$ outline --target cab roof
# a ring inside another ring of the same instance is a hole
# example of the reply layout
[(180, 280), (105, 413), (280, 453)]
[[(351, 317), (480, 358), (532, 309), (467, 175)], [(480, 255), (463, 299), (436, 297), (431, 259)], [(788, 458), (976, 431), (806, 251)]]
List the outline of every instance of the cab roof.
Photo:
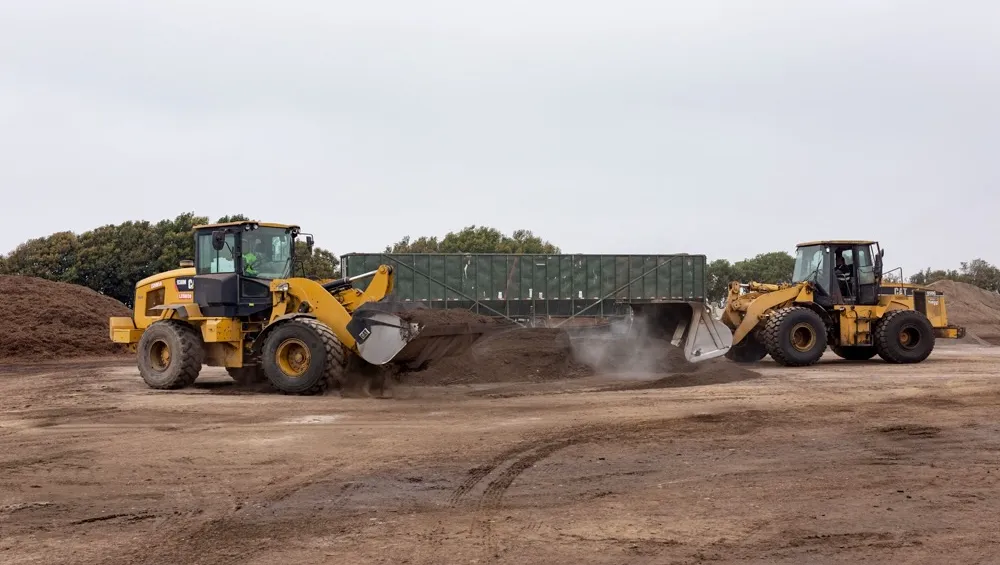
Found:
[(819, 240), (817, 241), (811, 241), (797, 244), (798, 247), (821, 245), (867, 245), (876, 244), (876, 241), (866, 240)]
[(301, 228), (297, 225), (266, 222), (248, 221), (236, 221), (238, 222), (233, 222), (209, 224), (198, 225), (194, 226), (194, 229), (199, 230), (210, 228), (234, 227), (249, 224), (254, 224), (260, 227), (287, 229), (291, 228), (297, 231)]

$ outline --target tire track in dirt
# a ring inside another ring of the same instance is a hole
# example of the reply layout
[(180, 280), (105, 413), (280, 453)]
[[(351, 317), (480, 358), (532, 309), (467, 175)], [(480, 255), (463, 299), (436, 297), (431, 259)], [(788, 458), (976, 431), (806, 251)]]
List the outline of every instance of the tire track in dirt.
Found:
[(560, 450), (575, 444), (585, 441), (581, 439), (568, 439), (560, 442), (534, 445), (522, 453), (522, 457), (516, 459), (501, 472), (485, 489), (478, 502), (476, 525), (481, 533), (490, 559), (496, 559), (501, 556), (500, 541), (495, 530), (492, 525), (496, 509), (500, 508), (504, 494), (518, 477), (528, 469)]
[[(336, 473), (336, 466), (331, 465), (301, 473), (288, 473), (281, 477), (271, 480), (258, 491), (250, 492), (239, 492), (230, 488), (228, 508), (209, 512), (198, 509), (167, 517), (158, 525), (155, 533), (144, 541), (140, 547), (133, 547), (105, 558), (101, 563), (108, 565), (147, 563), (170, 563), (207, 562), (220, 565), (244, 563), (260, 549), (253, 543), (249, 543), (252, 529), (241, 524), (237, 515), (252, 502), (256, 504), (269, 504), (282, 500), (317, 481)], [(235, 527), (244, 530), (241, 536), (231, 537)]]
[[(500, 453), (484, 465), (472, 469), (468, 478), (453, 491), (448, 506), (456, 507), (487, 478), (493, 476), (476, 501), (476, 515), (470, 531), (482, 537), (489, 561), (495, 561), (502, 556), (500, 540), (493, 526), (497, 511), (502, 505), (504, 494), (523, 473), (545, 459), (566, 448), (581, 444), (648, 440), (650, 434), (672, 431), (679, 435), (687, 433), (703, 433), (706, 427), (717, 427), (733, 435), (742, 435), (776, 421), (774, 412), (744, 409), (708, 414), (696, 414), (678, 417), (650, 419), (627, 422), (578, 426), (521, 443)], [(792, 424), (795, 419), (786, 417), (779, 420), (785, 424)]]
[[(682, 417), (579, 426), (546, 433), (502, 451), (485, 464), (470, 470), (469, 474), (449, 496), (449, 507), (461, 507), (478, 488), (483, 490), (471, 503), (474, 516), (471, 532), (482, 538), (490, 562), (501, 556), (501, 539), (493, 526), (493, 521), (507, 491), (523, 473), (559, 451), (578, 444), (595, 442), (649, 440), (649, 434), (670, 430), (679, 434), (704, 433), (707, 427), (717, 428), (724, 433), (739, 434), (758, 428), (767, 421), (778, 421), (771, 413), (753, 410), (738, 410), (709, 415), (699, 414)], [(269, 505), (287, 498), (319, 481), (338, 475), (338, 463), (304, 468), (270, 481), (255, 491), (230, 492), (225, 508), (199, 509), (166, 518), (141, 545), (120, 551), (104, 560), (107, 565), (163, 562), (182, 563), (195, 559), (218, 564), (242, 563), (264, 547), (277, 524), (258, 524), (249, 522), (239, 515), (250, 507)], [(337, 519), (326, 519), (323, 524), (324, 529), (338, 528)], [(783, 417), (779, 421), (790, 425), (794, 419)], [(349, 524), (352, 518), (344, 515), (343, 522)]]

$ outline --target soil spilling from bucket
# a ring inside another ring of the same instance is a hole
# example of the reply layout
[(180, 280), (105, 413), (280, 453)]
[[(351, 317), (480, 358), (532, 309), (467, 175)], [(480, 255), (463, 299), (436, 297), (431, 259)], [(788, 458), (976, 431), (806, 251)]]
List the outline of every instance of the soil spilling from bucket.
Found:
[[(419, 370), (392, 370), (393, 381), (414, 385), (439, 385), (517, 382), (541, 382), (586, 377), (600, 374), (611, 375), (617, 374), (646, 375), (643, 382), (626, 382), (621, 386), (651, 388), (732, 382), (759, 377), (758, 373), (721, 358), (695, 363), (686, 360), (681, 349), (663, 340), (607, 335), (572, 337), (567, 331), (557, 328), (523, 327), (464, 310), (417, 309), (398, 313), (403, 319), (428, 325), (467, 323), (489, 326), (488, 333), (463, 354), (436, 360)], [(651, 375), (665, 376), (654, 383), (647, 379)], [(682, 377), (692, 384), (683, 385)]]

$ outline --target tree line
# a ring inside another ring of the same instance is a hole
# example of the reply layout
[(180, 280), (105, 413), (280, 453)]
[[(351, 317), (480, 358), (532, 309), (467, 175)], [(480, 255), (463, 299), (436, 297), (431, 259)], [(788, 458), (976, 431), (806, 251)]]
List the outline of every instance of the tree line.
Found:
[[(136, 282), (150, 275), (177, 267), (182, 259), (194, 259), (193, 226), (210, 223), (208, 217), (186, 213), (160, 222), (132, 221), (99, 227), (81, 234), (65, 231), (29, 240), (0, 259), (0, 274), (26, 275), (86, 286), (116, 299), (131, 307), (133, 289)], [(517, 230), (508, 235), (492, 227), (472, 225), (447, 234), (440, 239), (436, 236), (406, 237), (384, 248), (384, 253), (511, 253), (560, 254), (559, 247), (527, 230)], [(772, 251), (734, 262), (723, 259), (715, 259), (707, 265), (707, 299), (719, 303), (726, 295), (729, 282), (735, 280), (774, 283), (791, 281), (795, 258), (785, 251)], [(981, 259), (975, 259), (970, 262), (962, 262), (958, 270), (933, 270), (928, 268), (909, 277), (910, 282), (922, 285), (946, 279), (964, 282), (992, 291), (1000, 291), (1000, 269)], [(303, 241), (296, 243), (297, 269), (295, 275), (318, 279), (340, 277), (339, 259), (332, 251), (315, 246), (310, 254)], [(246, 216), (237, 214), (220, 217), (218, 223), (249, 220)]]
[[(0, 259), (0, 274), (33, 276), (50, 280), (81, 285), (115, 298), (131, 308), (135, 283), (150, 275), (179, 267), (180, 260), (194, 260), (194, 226), (209, 223), (209, 217), (187, 213), (154, 223), (147, 221), (129, 221), (114, 225), (106, 225), (78, 234), (69, 231), (57, 232), (47, 236), (28, 240)], [(295, 274), (312, 278), (334, 278), (339, 276), (339, 260), (331, 251), (317, 247), (309, 252), (304, 241), (296, 243), (296, 252), (302, 269)], [(219, 223), (250, 219), (242, 215), (230, 215), (217, 219)]]
[(984, 260), (978, 258), (968, 262), (962, 262), (959, 269), (944, 270), (927, 268), (909, 277), (910, 282), (923, 285), (930, 284), (942, 280), (950, 280), (967, 283), (992, 292), (1000, 292), (1000, 269)]

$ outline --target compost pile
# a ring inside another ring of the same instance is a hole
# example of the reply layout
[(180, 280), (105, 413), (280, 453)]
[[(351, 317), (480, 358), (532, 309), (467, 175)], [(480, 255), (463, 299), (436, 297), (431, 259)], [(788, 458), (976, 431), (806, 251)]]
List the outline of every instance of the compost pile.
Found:
[(440, 385), (476, 383), (515, 382), (537, 382), (587, 376), (594, 373), (592, 368), (574, 358), (572, 345), (568, 334), (561, 330), (552, 328), (506, 328), (499, 326), (494, 332), (482, 338), (466, 354), (437, 360), (422, 370), (403, 373), (400, 379), (409, 384)]
[(109, 340), (109, 318), (113, 316), (130, 316), (130, 310), (117, 300), (100, 294), (86, 287), (25, 276), (0, 276), (0, 359), (37, 361), (58, 358), (116, 355), (127, 353), (126, 348)]
[(1000, 345), (1000, 295), (966, 283), (945, 280), (932, 283), (929, 287), (944, 294), (949, 324), (953, 324), (965, 327), (967, 332), (962, 342), (989, 345)]
[(404, 319), (425, 324), (450, 324), (465, 323), (485, 326), (488, 333), (463, 355), (440, 359), (421, 370), (404, 371), (395, 375), (395, 380), (414, 385), (442, 385), (511, 382), (540, 382), (585, 377), (597, 374), (633, 373), (668, 375), (652, 384), (636, 385), (645, 387), (682, 386), (740, 381), (760, 375), (721, 358), (695, 364), (686, 361), (681, 350), (664, 341), (652, 339), (626, 339), (619, 336), (571, 338), (570, 334), (560, 328), (526, 328), (464, 310), (419, 309), (397, 313)]

